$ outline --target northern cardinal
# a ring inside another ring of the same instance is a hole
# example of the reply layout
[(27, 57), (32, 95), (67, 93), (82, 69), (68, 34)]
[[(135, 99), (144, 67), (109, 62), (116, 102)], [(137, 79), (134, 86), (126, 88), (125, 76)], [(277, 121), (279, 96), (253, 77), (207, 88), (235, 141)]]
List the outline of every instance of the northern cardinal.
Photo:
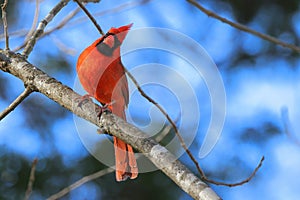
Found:
[[(123, 64), (122, 64), (120, 56), (120, 47), (128, 32), (132, 24), (131, 24), (117, 28), (111, 28), (106, 34), (95, 41), (81, 53), (78, 59), (76, 68), (79, 79), (84, 89), (88, 92), (88, 96), (92, 96), (103, 105), (106, 105), (110, 109), (112, 113), (126, 120), (125, 112), (129, 99), (128, 85)], [(113, 137), (115, 153), (116, 177), (116, 181), (125, 181), (128, 177), (132, 179), (136, 178), (138, 174), (138, 170), (136, 161), (132, 147), (116, 137)]]

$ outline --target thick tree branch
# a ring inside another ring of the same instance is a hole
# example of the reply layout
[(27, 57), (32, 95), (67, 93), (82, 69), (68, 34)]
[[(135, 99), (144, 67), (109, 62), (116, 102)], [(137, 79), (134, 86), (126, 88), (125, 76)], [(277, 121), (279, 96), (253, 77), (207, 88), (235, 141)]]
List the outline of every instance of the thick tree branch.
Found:
[(98, 118), (94, 103), (88, 102), (80, 108), (77, 105), (76, 101), (80, 96), (70, 88), (64, 85), (32, 65), (20, 55), (10, 52), (0, 50), (0, 63), (1, 61), (0, 69), (13, 75), (21, 79), (26, 86), (29, 82), (35, 87), (37, 91), (43, 94), (80, 117), (96, 125), (107, 132), (121, 139), (132, 146), (140, 152), (147, 156), (151, 161), (180, 187), (195, 199), (208, 200), (216, 200), (220, 199), (210, 187), (196, 176), (179, 161), (165, 148), (159, 145), (155, 140), (148, 138), (146, 134), (140, 131), (140, 130), (114, 115), (109, 113), (103, 113), (100, 120)]

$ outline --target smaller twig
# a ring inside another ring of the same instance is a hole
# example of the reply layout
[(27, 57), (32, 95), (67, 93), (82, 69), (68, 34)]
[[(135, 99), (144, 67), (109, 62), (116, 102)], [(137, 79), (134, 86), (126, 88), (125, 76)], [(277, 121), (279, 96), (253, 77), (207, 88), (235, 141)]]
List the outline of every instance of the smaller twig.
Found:
[(45, 31), (43, 35), (44, 36), (48, 35), (55, 31), (60, 29), (66, 25), (75, 15), (76, 17), (76, 15), (81, 9), (79, 8), (77, 8), (75, 9), (66, 16), (58, 25), (54, 27), (49, 29), (50, 30)]
[[(123, 11), (126, 9), (131, 9), (135, 7), (140, 6), (147, 3), (151, 1), (152, 0), (142, 0), (140, 1), (133, 1), (127, 2), (123, 4), (118, 5), (115, 7), (106, 10), (93, 13), (93, 16), (96, 17), (102, 16), (110, 14), (112, 14)], [(85, 21), (86, 19), (86, 17), (81, 17), (74, 20), (74, 21), (72, 25), (76, 25)]]
[(38, 160), (36, 159), (35, 158), (32, 164), (29, 178), (27, 189), (25, 195), (24, 200), (28, 200), (31, 194), (34, 181), (35, 181), (35, 171)]
[(31, 87), (26, 87), (24, 91), (8, 106), (5, 110), (0, 113), (0, 121), (16, 108), (20, 103), (34, 91)]
[[(80, 8), (76, 8), (75, 10), (71, 12), (64, 18), (63, 19), (59, 24), (54, 27), (49, 29), (49, 30), (44, 31), (44, 33), (38, 38), (36, 39), (39, 39), (45, 36), (49, 35), (55, 31), (60, 29), (66, 25), (81, 9)], [(26, 44), (28, 41), (27, 39), (23, 44), (15, 48), (13, 51), (18, 51), (23, 48), (24, 48)]]
[[(67, 194), (71, 191), (77, 188), (86, 183), (101, 177), (109, 173), (110, 173), (114, 172), (115, 166), (111, 166), (110, 168), (107, 168), (94, 173), (83, 177), (69, 186), (65, 188), (58, 192), (59, 193), (54, 194), (48, 198), (46, 199), (49, 200), (55, 200), (62, 197)], [(168, 133), (172, 127), (172, 126), (169, 125), (164, 128), (162, 132), (159, 136), (154, 138), (156, 140), (154, 141), (160, 142)], [(137, 156), (136, 154), (136, 159), (140, 158), (142, 155), (143, 154), (138, 154)]]
[(177, 127), (175, 123), (170, 117), (164, 109), (153, 99), (146, 94), (141, 88), (137, 81), (131, 73), (126, 69), (124, 70), (135, 85), (138, 90), (142, 96), (146, 99), (151, 103), (157, 107), (160, 111), (166, 118), (174, 129), (175, 133), (179, 140), (181, 144), (181, 145), (188, 155), (195, 165), (197, 169), (201, 176), (201, 177), (205, 177), (205, 175), (199, 164), (191, 152), (187, 147), (180, 133), (179, 132)]
[(36, 0), (36, 3), (34, 16), (32, 24), (30, 29), (27, 34), (25, 38), (25, 42), (26, 40), (27, 42), (32, 35), (33, 34), (38, 21), (39, 11), (40, 6), (39, 8), (39, 6), (40, 0)]
[(288, 48), (296, 52), (300, 53), (300, 47), (299, 47), (295, 45), (283, 42), (283, 41), (271, 36), (254, 30), (244, 25), (237, 23), (231, 21), (225, 18), (220, 16), (213, 12), (207, 9), (200, 5), (197, 1), (193, 0), (188, 0), (186, 1), (193, 5), (204, 13), (210, 17), (214, 18), (233, 27), (242, 31), (247, 32), (260, 38), (267, 41), (274, 43), (283, 47)]
[(180, 141), (181, 145), (195, 165), (199, 173), (200, 173), (201, 179), (210, 183), (217, 185), (229, 186), (230, 187), (241, 185), (250, 181), (255, 175), (258, 170), (262, 165), (263, 159), (264, 161), (264, 155), (261, 159), (260, 162), (249, 177), (246, 179), (240, 182), (236, 183), (228, 183), (216, 181), (211, 179), (207, 178), (204, 172), (201, 168), (199, 164), (190, 151), (187, 147), (175, 124), (175, 123), (159, 104), (145, 93), (141, 88), (137, 81), (130, 72), (126, 69), (125, 70), (126, 72), (129, 77), (133, 82), (137, 88), (141, 95), (158, 108), (161, 112), (167, 119), (171, 125)]
[(8, 27), (6, 15), (6, 10), (8, 2), (8, 0), (4, 0), (4, 2), (1, 7), (2, 11), (2, 17), (4, 30), (5, 42), (5, 50), (9, 50), (9, 40)]
[[(54, 32), (54, 31), (59, 30), (67, 25), (70, 26), (78, 25), (78, 23), (82, 23), (86, 17), (81, 18), (77, 19), (72, 23), (69, 23), (69, 22), (81, 9), (80, 7), (71, 12), (57, 25), (44, 31), (44, 33), (37, 39), (39, 39), (45, 36), (49, 35)], [(115, 12), (119, 12), (125, 9), (127, 9), (140, 5), (144, 4), (150, 1), (151, 0), (143, 0), (139, 2), (135, 2), (125, 3), (111, 9), (110, 9), (96, 13), (95, 12), (94, 16), (101, 16)], [(14, 32), (10, 33), (10, 37), (13, 34), (17, 36), (22, 36), (27, 35), (24, 33), (27, 33), (26, 30), (22, 30), (22, 32), (18, 31), (19, 32)], [(25, 47), (25, 46), (28, 41), (25, 41), (24, 43), (17, 47), (13, 50), (15, 52), (20, 50)], [(4, 35), (0, 35), (0, 39), (2, 39)]]
[(242, 181), (235, 183), (229, 183), (221, 182), (210, 179), (208, 179), (204, 174), (204, 177), (202, 177), (203, 180), (210, 183), (217, 185), (219, 185), (231, 187), (240, 186), (248, 182), (255, 176), (257, 172), (260, 168), (261, 167), (264, 160), (264, 156), (263, 155), (259, 163), (255, 169), (253, 171), (250, 176)]
[[(13, 31), (9, 33), (10, 38), (23, 37), (27, 34), (28, 30), (24, 29), (20, 29), (20, 30)], [(1, 42), (3, 40), (5, 40), (5, 34), (3, 33), (4, 34), (0, 34), (0, 38)]]
[(37, 40), (43, 33), (45, 28), (48, 24), (59, 12), (63, 7), (67, 5), (67, 3), (71, 0), (61, 0), (48, 14), (39, 24), (37, 28), (33, 34), (28, 41), (22, 53), (23, 56), (27, 58), (33, 49), (34, 46)]
[(54, 35), (51, 37), (55, 44), (58, 48), (60, 50), (66, 54), (68, 54), (74, 56), (76, 54), (76, 50), (72, 48), (69, 47), (56, 37)]
[(114, 171), (114, 169), (112, 168), (108, 168), (101, 170), (97, 172), (84, 177), (79, 180), (75, 182), (69, 186), (63, 189), (59, 192), (53, 195), (46, 199), (49, 200), (54, 200), (58, 199), (62, 197), (71, 191), (77, 188), (87, 182), (94, 180), (98, 178)]
[(95, 19), (90, 13), (84, 6), (85, 5), (81, 5), (83, 4), (77, 0), (73, 0), (76, 1), (79, 6), (85, 13), (90, 19), (93, 23), (101, 35), (104, 35), (105, 34), (102, 29), (96, 21)]

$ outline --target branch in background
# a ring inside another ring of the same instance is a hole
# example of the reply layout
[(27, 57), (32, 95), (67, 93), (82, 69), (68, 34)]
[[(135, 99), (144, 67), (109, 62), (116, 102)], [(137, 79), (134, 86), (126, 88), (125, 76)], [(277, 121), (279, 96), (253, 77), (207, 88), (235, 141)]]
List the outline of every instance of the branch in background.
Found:
[(4, 30), (5, 42), (5, 49), (8, 50), (9, 50), (9, 39), (8, 28), (6, 14), (6, 7), (7, 9), (8, 0), (4, 0), (4, 2), (1, 6), (2, 12), (2, 18)]
[(34, 159), (34, 160), (31, 167), (30, 175), (27, 188), (25, 195), (25, 196), (24, 200), (28, 200), (31, 194), (34, 181), (35, 181), (35, 171), (38, 160), (36, 159)]
[(47, 25), (58, 13), (63, 7), (67, 5), (70, 0), (61, 0), (49, 13), (39, 24), (37, 28), (27, 43), (22, 53), (22, 55), (26, 57), (26, 59), (33, 49), (34, 46), (38, 38), (43, 34), (44, 30)]
[(39, 8), (40, 8), (39, 6), (40, 0), (36, 0), (35, 12), (34, 15), (32, 24), (30, 29), (27, 34), (25, 38), (26, 43), (27, 42), (34, 32), (35, 28), (37, 25), (39, 13)]
[[(57, 30), (59, 30), (66, 26), (67, 27), (77, 25), (83, 22), (88, 18), (84, 17), (81, 17), (77, 19), (71, 23), (69, 23), (72, 18), (82, 9), (78, 8), (77, 8), (71, 12), (57, 25), (44, 31), (44, 33), (38, 38), (36, 39), (39, 39), (52, 33)], [(112, 13), (117, 12), (119, 12), (125, 9), (127, 9), (144, 4), (150, 1), (151, 0), (141, 0), (143, 1), (133, 2), (128, 2), (117, 6), (111, 9), (106, 10), (93, 14), (95, 16), (101, 16)], [(11, 32), (10, 35), (15, 35), (16, 37), (20, 37), (26, 35), (27, 31), (25, 30), (17, 30), (19, 31)], [(23, 44), (15, 48), (13, 51), (18, 51), (25, 47), (25, 46), (28, 41), (25, 41)], [(0, 39), (1, 39), (5, 36), (1, 35), (0, 35)]]
[[(152, 0), (142, 0), (138, 1), (132, 1), (121, 4), (116, 6), (116, 7), (102, 11), (94, 13), (93, 14), (94, 17), (97, 17), (102, 16), (119, 12), (124, 11), (126, 9), (134, 8), (134, 7), (142, 5), (147, 3), (151, 1)], [(78, 25), (79, 23), (83, 23), (88, 18), (84, 17), (79, 17), (81, 18), (78, 18), (73, 22), (67, 25)]]
[(114, 172), (114, 169), (112, 168), (108, 168), (101, 170), (95, 173), (85, 176), (72, 184), (69, 186), (63, 189), (59, 192), (53, 195), (46, 199), (49, 200), (55, 200), (60, 198), (64, 196), (70, 192), (71, 191), (75, 189), (88, 182), (96, 179), (110, 173)]
[(0, 121), (4, 118), (18, 106), (23, 100), (31, 94), (34, 90), (31, 86), (27, 86), (29, 87), (26, 87), (24, 91), (8, 106), (5, 110), (0, 113)]
[(74, 9), (72, 12), (71, 12), (56, 26), (52, 28), (51, 28), (43, 33), (42, 37), (47, 36), (45, 35), (49, 35), (53, 32), (62, 28), (75, 16), (76, 16), (77, 12), (78, 14), (81, 9), (79, 8)]
[[(10, 32), (9, 33), (10, 38), (23, 37), (27, 34), (28, 30), (26, 29), (21, 29), (19, 30), (18, 30)], [(5, 40), (5, 34), (3, 33), (4, 34), (0, 34), (0, 38), (1, 42), (3, 40)]]
[[(49, 35), (55, 31), (60, 29), (66, 25), (80, 10), (80, 8), (76, 8), (75, 10), (71, 12), (56, 26), (44, 32), (43, 33), (39, 38), (36, 39), (39, 39), (45, 36)], [(23, 44), (18, 47), (17, 47), (12, 51), (18, 51), (23, 48), (24, 48), (26, 44), (28, 41), (28, 40), (23, 43)]]
[(77, 51), (73, 48), (69, 47), (62, 41), (54, 35), (50, 36), (50, 37), (53, 41), (55, 45), (56, 45), (59, 50), (66, 54), (70, 55), (75, 56)]
[(64, 85), (55, 79), (49, 76), (31, 64), (21, 56), (12, 52), (7, 52), (0, 50), (0, 62), (7, 63), (0, 65), (0, 69), (17, 77), (23, 81), (25, 85), (29, 82), (35, 87), (37, 91), (45, 95), (50, 99), (56, 102), (63, 107), (69, 110), (78, 116), (96, 125), (103, 130), (112, 135), (116, 136), (132, 146), (147, 157), (163, 172), (181, 188), (195, 199), (208, 200), (218, 200), (220, 199), (210, 187), (196, 176), (173, 155), (164, 147), (160, 145), (154, 140), (150, 138), (144, 133), (137, 128), (114, 115), (110, 113), (103, 113), (99, 121), (97, 110), (95, 110), (96, 105), (92, 102), (88, 102), (79, 107), (75, 100), (81, 97), (70, 88)]
[(250, 28), (244, 25), (237, 23), (231, 21), (218, 15), (212, 11), (209, 10), (200, 5), (196, 0), (188, 0), (186, 1), (193, 5), (204, 13), (210, 17), (212, 17), (235, 28), (245, 32), (247, 32), (260, 38), (267, 41), (274, 43), (283, 47), (288, 48), (296, 52), (300, 53), (300, 47), (299, 47), (295, 45), (283, 42), (283, 41), (269, 35), (261, 33)]
[(289, 116), (289, 112), (287, 107), (282, 107), (281, 110), (281, 117), (284, 127), (284, 131), (287, 136), (296, 144), (299, 146), (300, 146), (300, 140), (293, 134), (295, 134), (290, 121)]
[[(71, 191), (75, 189), (88, 182), (92, 181), (101, 177), (109, 173), (110, 173), (114, 172), (115, 168), (115, 166), (111, 166), (111, 167), (104, 169), (101, 170), (92, 174), (85, 176), (80, 179), (72, 184), (70, 186), (66, 187), (57, 193), (50, 196), (47, 200), (53, 200), (58, 199), (64, 196), (70, 192)], [(155, 137), (155, 141), (159, 142), (168, 134), (172, 127), (173, 126), (167, 125), (169, 126), (165, 126), (161, 133), (158, 137)], [(137, 155), (136, 154), (136, 159), (137, 159), (142, 156), (139, 154)]]

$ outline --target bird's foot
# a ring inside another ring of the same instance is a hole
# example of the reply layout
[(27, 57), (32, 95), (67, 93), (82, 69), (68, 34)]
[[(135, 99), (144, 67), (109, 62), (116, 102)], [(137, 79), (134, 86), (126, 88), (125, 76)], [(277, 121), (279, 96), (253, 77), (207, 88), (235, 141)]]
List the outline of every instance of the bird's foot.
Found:
[(115, 102), (113, 101), (105, 104), (103, 104), (102, 108), (100, 105), (98, 108), (98, 112), (97, 110), (98, 114), (99, 115), (97, 115), (100, 120), (102, 113), (107, 112), (111, 112), (111, 107), (110, 109), (111, 105)]
[(94, 97), (89, 94), (87, 94), (85, 95), (80, 97), (76, 99), (79, 103), (78, 102), (78, 107), (82, 108), (82, 105), (90, 101), (92, 102), (92, 97)]
[[(112, 102), (108, 103), (107, 103), (102, 106), (99, 106), (97, 109), (99, 110), (95, 111), (99, 114), (97, 116), (99, 119), (99, 121), (101, 117), (104, 112), (111, 112), (111, 109), (109, 107), (114, 103)], [(97, 133), (100, 134), (106, 133), (106, 131), (100, 128), (98, 130), (97, 128)], [(108, 135), (110, 135), (109, 133)]]

